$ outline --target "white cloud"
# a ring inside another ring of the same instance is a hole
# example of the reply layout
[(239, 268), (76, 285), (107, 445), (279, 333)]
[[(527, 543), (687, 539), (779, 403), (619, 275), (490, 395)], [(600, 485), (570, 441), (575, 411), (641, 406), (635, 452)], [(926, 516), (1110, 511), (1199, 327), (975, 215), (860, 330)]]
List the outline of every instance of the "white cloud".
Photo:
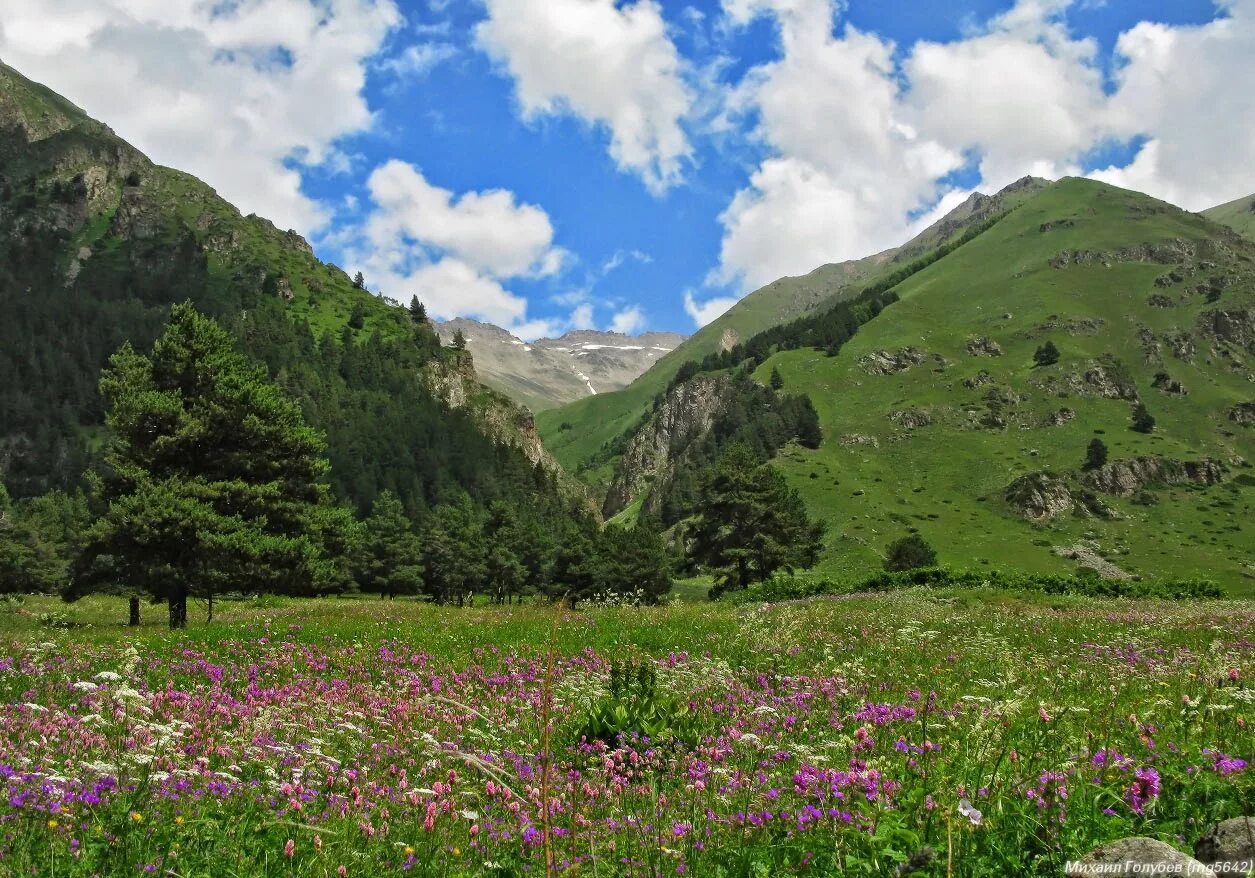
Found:
[(533, 274), (540, 276), (555, 274), (562, 266), (563, 252), (553, 246), (553, 226), (543, 208), (517, 202), (513, 193), (501, 189), (455, 195), (451, 191), (432, 185), (415, 166), (393, 159), (372, 171), (367, 185), (377, 209), (366, 226), (367, 237), (378, 247), (390, 247), (403, 240), (411, 240), (426, 248), (445, 252), (491, 276), (503, 278)]
[(374, 169), (366, 184), (373, 205), (360, 228), (349, 230), (344, 247), (349, 262), (363, 270), (372, 286), (402, 300), (416, 294), (436, 318), (467, 316), (491, 321), (523, 337), (546, 333), (554, 323), (528, 319), (526, 298), (509, 291), (503, 283), (515, 278), (549, 276), (561, 270), (566, 252), (553, 244), (554, 230), (546, 212), (538, 206), (518, 202), (512, 191), (496, 190), (458, 194), (430, 183), (418, 168), (394, 159)]
[(645, 328), (646, 320), (643, 310), (640, 306), (630, 306), (619, 311), (613, 315), (609, 329), (614, 332), (630, 335), (639, 333)]
[(730, 297), (716, 296), (700, 302), (696, 300), (691, 290), (686, 290), (684, 294), (684, 308), (686, 312), (698, 327), (702, 327), (716, 319), (738, 302), (737, 297)]
[(409, 45), (397, 55), (379, 62), (378, 67), (392, 73), (401, 78), (420, 78), (425, 76), (441, 64), (457, 56), (459, 51), (453, 44), (442, 42), (431, 42)]
[(1172, 27), (1144, 22), (1120, 36), (1116, 51), (1121, 63), (1117, 73), (1118, 90), (1110, 102), (1114, 125), (1126, 135), (1140, 135), (1150, 138), (1127, 168), (1112, 168), (1094, 175), (1113, 183), (1143, 191), (1196, 211), (1255, 191), (1255, 90), (1251, 86), (1255, 64), (1255, 0), (1237, 0), (1226, 5), (1230, 16), (1201, 26)]
[(683, 76), (683, 62), (668, 35), (659, 4), (651, 0), (616, 5), (615, 0), (485, 0), (489, 17), (475, 28), (477, 43), (508, 71), (515, 83), (518, 99), (526, 117), (568, 113), (610, 129), (610, 153), (621, 169), (638, 174), (652, 191), (659, 192), (678, 182), (692, 150), (680, 121), (689, 113), (693, 98)]
[(567, 322), (567, 328), (572, 329), (595, 329), (594, 307), (592, 303), (584, 302), (575, 307), (570, 316)]
[(328, 218), (323, 208), (301, 192), (301, 173), (285, 164), (292, 157), (315, 166), (338, 156), (332, 145), (341, 137), (370, 128), (373, 118), (361, 94), (367, 63), (401, 19), (392, 0), (241, 0), (231, 3), (209, 3), (198, 0), (5, 0), (0, 37), (0, 56), (24, 74), (67, 96), (157, 161), (197, 174), (245, 212), (257, 212), (284, 226), (310, 233)]
[(1097, 45), (1093, 40), (1071, 38), (1060, 16), (1067, 3), (1024, 1), (990, 22), (986, 32), (955, 43), (916, 43), (902, 71), (911, 88), (905, 98), (909, 122), (945, 147), (954, 151), (975, 150), (980, 154), (982, 178), (987, 188), (1001, 188), (1036, 167), (1041, 175), (1055, 177), (1076, 171), (1076, 159), (1108, 134), (1101, 70), (1096, 65)]
[(911, 213), (934, 201), (940, 193), (936, 180), (964, 163), (960, 152), (921, 135), (906, 122), (890, 42), (847, 26), (839, 38), (831, 32), (835, 6), (824, 0), (725, 0), (725, 9), (734, 24), (743, 24), (758, 14), (773, 13), (779, 28), (782, 58), (755, 67), (737, 87), (729, 102), (733, 110), (758, 120), (754, 133), (771, 152), (719, 218), (725, 229), (718, 266), (708, 281), (749, 290), (784, 275), (803, 274), (824, 263), (860, 257), (899, 243)]

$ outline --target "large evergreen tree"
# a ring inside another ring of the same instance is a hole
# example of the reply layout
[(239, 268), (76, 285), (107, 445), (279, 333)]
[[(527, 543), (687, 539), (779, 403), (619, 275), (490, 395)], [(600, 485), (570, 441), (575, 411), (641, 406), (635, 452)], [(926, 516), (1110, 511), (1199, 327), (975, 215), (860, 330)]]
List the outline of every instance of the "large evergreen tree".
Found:
[(485, 576), (485, 551), (482, 521), (467, 495), (460, 493), (454, 501), (437, 506), (432, 512), (422, 538), (422, 561), (424, 569), (424, 592), (438, 603), (458, 602), (459, 607), (479, 587)]
[(417, 594), (422, 582), (422, 560), (421, 545), (401, 502), (391, 491), (384, 491), (374, 502), (370, 516), (363, 522), (361, 535), (358, 541), (355, 565), (358, 583), (362, 588), (388, 598), (394, 598), (397, 594), (410, 595)]
[(187, 597), (231, 590), (309, 595), (344, 586), (352, 517), (331, 503), (324, 479), (327, 470), (322, 437), (303, 422), (300, 408), (266, 380), (265, 371), (236, 352), (229, 334), (187, 302), (173, 307), (169, 323), (148, 357), (123, 344), (100, 379), (111, 438), (96, 490), (105, 512), (91, 527), (67, 600), (100, 586), (137, 588), (168, 604), (171, 628), (185, 626)]
[(733, 445), (704, 475), (700, 491), (700, 512), (691, 531), (691, 552), (694, 559), (716, 575), (717, 584), (712, 594), (743, 588), (769, 577), (777, 570), (812, 566), (818, 558), (824, 526), (809, 519), (799, 494), (787, 485), (782, 475), (769, 465), (761, 465), (751, 451), (740, 445)]
[(601, 551), (603, 555), (602, 592), (614, 595), (630, 595), (639, 592), (646, 603), (657, 603), (672, 589), (671, 558), (661, 534), (647, 522), (633, 527), (609, 526), (603, 531)]

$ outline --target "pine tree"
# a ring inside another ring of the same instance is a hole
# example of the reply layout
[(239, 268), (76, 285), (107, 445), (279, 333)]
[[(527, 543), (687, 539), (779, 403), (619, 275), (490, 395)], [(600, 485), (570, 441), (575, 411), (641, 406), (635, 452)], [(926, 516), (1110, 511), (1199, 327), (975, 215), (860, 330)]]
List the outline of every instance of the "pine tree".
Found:
[(442, 604), (456, 601), (460, 607), (472, 592), (479, 587), (485, 576), (485, 551), (482, 523), (469, 498), (461, 493), (455, 501), (437, 506), (432, 512), (422, 538), (422, 561), (424, 569), (423, 591), (435, 601)]
[(777, 570), (812, 566), (818, 558), (824, 524), (811, 521), (797, 492), (789, 487), (780, 473), (769, 465), (760, 465), (748, 449), (739, 444), (733, 446), (704, 474), (699, 503), (700, 513), (693, 527), (691, 552), (694, 560), (714, 572), (719, 582), (711, 593), (717, 595), (770, 577)]
[(1104, 442), (1099, 438), (1095, 437), (1088, 445), (1086, 459), (1083, 468), (1087, 470), (1091, 470), (1098, 469), (1105, 465), (1108, 459), (1108, 449)]
[(168, 604), (170, 627), (184, 627), (189, 595), (209, 596), (227, 590), (313, 595), (344, 586), (352, 517), (332, 504), (324, 480), (327, 470), (322, 437), (303, 423), (300, 407), (267, 381), (264, 370), (235, 352), (230, 335), (187, 302), (172, 308), (169, 324), (147, 357), (125, 344), (111, 359), (99, 382), (111, 435), (102, 474), (95, 478), (97, 500), (107, 510), (91, 527), (65, 598), (72, 600), (97, 587), (132, 587)]
[(423, 303), (418, 300), (417, 296), (412, 296), (408, 309), (412, 321), (417, 324), (425, 324), (428, 319), (426, 309)]
[(671, 558), (661, 534), (647, 523), (641, 523), (634, 527), (608, 526), (602, 534), (603, 567), (601, 588), (606, 594), (627, 595), (640, 592), (644, 600), (650, 603), (657, 603), (672, 589)]
[(363, 273), (359, 271), (355, 275), (352, 282), (354, 288), (361, 290), (365, 290), (365, 282)]
[(1058, 362), (1060, 358), (1060, 352), (1053, 341), (1047, 340), (1044, 344), (1038, 347), (1034, 354), (1034, 361), (1037, 366), (1047, 366), (1052, 365)]
[(358, 547), (356, 563), (358, 582), (364, 590), (379, 593), (382, 597), (393, 598), (398, 594), (411, 595), (418, 593), (422, 580), (421, 544), (399, 499), (391, 491), (385, 491), (374, 502), (370, 516), (364, 521)]
[(355, 330), (360, 330), (365, 326), (366, 314), (366, 310), (364, 304), (358, 300), (352, 307), (348, 322), (348, 326)]
[(1153, 432), (1156, 423), (1155, 419), (1149, 412), (1145, 405), (1139, 402), (1135, 407), (1132, 416), (1131, 430), (1141, 433), (1149, 434)]
[(465, 351), (467, 347), (467, 340), (463, 332), (459, 328), (454, 334), (451, 342), (451, 346), (454, 350), (461, 351)]
[(784, 380), (777, 367), (773, 367), (769, 381), (769, 385), (773, 390), (778, 391), (784, 387)]
[(918, 534), (910, 534), (891, 543), (886, 551), (884, 566), (887, 571), (901, 571), (918, 568), (935, 566), (937, 562), (935, 550)]

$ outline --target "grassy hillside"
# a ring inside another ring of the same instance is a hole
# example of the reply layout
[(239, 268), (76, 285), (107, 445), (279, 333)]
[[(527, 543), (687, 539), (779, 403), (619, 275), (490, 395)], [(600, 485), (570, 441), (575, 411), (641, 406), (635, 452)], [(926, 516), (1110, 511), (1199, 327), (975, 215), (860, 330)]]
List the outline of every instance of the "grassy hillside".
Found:
[(1203, 215), (1215, 222), (1228, 226), (1248, 238), (1255, 239), (1255, 195), (1251, 195), (1202, 211)]
[(637, 424), (646, 413), (655, 397), (665, 389), (684, 363), (701, 359), (743, 341), (764, 330), (791, 321), (858, 294), (864, 286), (908, 264), (962, 234), (970, 226), (1018, 206), (1048, 183), (1028, 176), (993, 196), (975, 194), (959, 207), (901, 247), (858, 260), (822, 266), (804, 276), (781, 278), (746, 296), (723, 315), (706, 325), (624, 390), (590, 397), (537, 415), (537, 426), (547, 447), (569, 472), (576, 473), (597, 491), (608, 482), (611, 467), (604, 461), (594, 461), (606, 444)]
[(432, 327), (360, 288), (338, 267), (320, 262), (303, 238), (254, 215), (244, 216), (196, 177), (156, 164), (56, 94), (0, 64), (0, 313), (0, 475), (16, 498), (76, 486), (98, 451), (103, 412), (96, 387), (101, 367), (124, 341), (144, 350), (159, 333), (172, 303), (189, 299), (233, 332), (241, 349), (267, 366), (273, 378), (302, 405), (307, 420), (327, 434), (333, 489), (362, 510), (384, 489), (395, 491), (415, 516), (459, 488), (481, 501), (549, 493), (555, 466), (540, 447), (528, 414), (478, 384), (462, 358), (442, 347)]
[[(1250, 520), (1255, 508), (1255, 478), (1245, 461), (1255, 459), (1253, 429), (1229, 419), (1231, 409), (1254, 398), (1247, 355), (1255, 352), (1255, 246), (1202, 218), (1146, 197), (1089, 181), (1070, 179), (1054, 185), (975, 240), (898, 286), (900, 300), (867, 325), (833, 359), (808, 349), (778, 354), (759, 367), (760, 380), (779, 368), (788, 392), (808, 392), (820, 414), (826, 440), (818, 451), (790, 448), (776, 461), (815, 513), (831, 523), (824, 569), (851, 573), (878, 568), (885, 544), (915, 528), (936, 546), (943, 562), (961, 566), (1010, 566), (1031, 570), (1075, 570), (1090, 549), (1131, 574), (1210, 574), (1238, 593), (1255, 594), (1255, 557)], [(1083, 464), (1087, 444), (1097, 435), (1108, 444), (1112, 461), (1150, 455), (1182, 460), (1217, 459), (1229, 469), (1222, 486), (1154, 488), (1139, 500), (1102, 496), (1119, 520), (1063, 514), (1042, 525), (1023, 520), (1003, 497), (1014, 479), (1031, 472), (1075, 473)], [(1159, 423), (1150, 436), (1130, 431), (1130, 400), (1106, 398), (1084, 376), (1098, 366), (1132, 386)], [(864, 357), (908, 348), (922, 352), (923, 362), (894, 374), (872, 374)], [(1062, 351), (1058, 365), (1034, 367), (1033, 352), (1048, 339)], [(932, 423), (911, 429), (894, 422), (891, 412), (924, 411)], [(1001, 349), (1002, 356), (973, 356), (967, 343), (983, 336)], [(1160, 372), (1183, 384), (1188, 396), (1153, 387)], [(1054, 553), (1084, 542), (1081, 560)], [(1064, 407), (1075, 414), (1061, 426), (1047, 426)], [(1227, 323), (1207, 316), (1224, 310)]]

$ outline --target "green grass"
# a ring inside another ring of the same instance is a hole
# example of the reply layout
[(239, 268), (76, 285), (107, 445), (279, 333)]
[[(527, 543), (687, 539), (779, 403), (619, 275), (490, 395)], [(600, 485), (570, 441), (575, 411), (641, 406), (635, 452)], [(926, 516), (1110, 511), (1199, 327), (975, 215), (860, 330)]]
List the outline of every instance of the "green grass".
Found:
[(1255, 195), (1250, 195), (1209, 209), (1202, 212), (1204, 216), (1216, 222), (1226, 225), (1248, 238), (1255, 239)]
[[(1147, 577), (1201, 575), (1220, 580), (1236, 594), (1255, 594), (1251, 524), (1255, 495), (1239, 463), (1225, 486), (1208, 489), (1179, 488), (1154, 491), (1159, 503), (1148, 507), (1112, 499), (1122, 518), (1113, 522), (1067, 517), (1039, 526), (1017, 519), (1002, 501), (1004, 488), (1017, 476), (1037, 470), (1077, 471), (1091, 437), (1102, 436), (1113, 460), (1151, 454), (1183, 459), (1255, 460), (1255, 438), (1224, 418), (1227, 407), (1252, 398), (1245, 372), (1209, 362), (1205, 339), (1194, 364), (1175, 359), (1165, 347), (1163, 366), (1146, 363), (1137, 332), (1193, 329), (1198, 312), (1210, 307), (1250, 306), (1255, 288), (1247, 262), (1228, 262), (1223, 269), (1245, 277), (1212, 306), (1182, 292), (1191, 282), (1163, 291), (1153, 283), (1172, 266), (1133, 262), (1052, 269), (1048, 262), (1063, 249), (1115, 250), (1144, 242), (1211, 239), (1215, 229), (1197, 217), (1154, 203), (1142, 196), (1083, 180), (1067, 180), (1055, 185), (979, 238), (899, 286), (900, 301), (859, 332), (834, 359), (806, 349), (779, 354), (760, 366), (760, 381), (778, 367), (789, 391), (810, 394), (824, 425), (825, 442), (818, 451), (789, 447), (775, 462), (803, 495), (811, 511), (831, 524), (821, 573), (846, 575), (873, 571), (886, 544), (914, 527), (937, 548), (943, 562), (958, 567), (989, 566), (1065, 572), (1078, 566), (1050, 550), (1092, 538), (1124, 569)], [(1130, 405), (1122, 400), (1054, 396), (1036, 385), (1044, 376), (1085, 370), (1101, 355), (1114, 355), (1128, 368), (1159, 426), (1149, 437), (1128, 430)], [(985, 387), (969, 391), (961, 381), (983, 370), (1027, 399), (1014, 410), (1004, 431), (969, 427), (966, 408), (981, 409)], [(857, 362), (866, 353), (911, 346), (944, 356), (949, 365), (940, 372), (929, 362), (893, 376), (868, 375)], [(1032, 331), (1052, 317), (1106, 321), (1096, 334)], [(932, 413), (934, 425), (905, 432), (887, 419), (890, 410), (923, 407)], [(1186, 384), (1189, 396), (1169, 396), (1151, 388), (1151, 376), (1161, 368)], [(1005, 350), (1002, 357), (972, 357), (964, 349), (968, 337), (988, 335)], [(1031, 354), (1048, 337), (1063, 351), (1059, 365), (1034, 369)], [(1076, 419), (1061, 427), (1039, 427), (1044, 416), (1064, 406), (1075, 409)], [(1145, 300), (1158, 290), (1181, 300), (1176, 308), (1151, 308)], [(843, 445), (842, 436), (872, 436), (880, 447)], [(1075, 225), (1042, 233), (1041, 223), (1071, 218)]]

